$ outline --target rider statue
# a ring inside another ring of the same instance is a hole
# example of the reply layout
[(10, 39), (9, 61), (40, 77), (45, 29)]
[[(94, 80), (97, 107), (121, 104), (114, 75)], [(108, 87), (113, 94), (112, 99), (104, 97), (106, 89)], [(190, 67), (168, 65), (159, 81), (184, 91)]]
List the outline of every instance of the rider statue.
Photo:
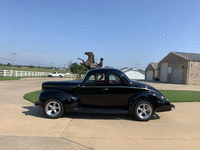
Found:
[(84, 66), (89, 70), (90, 69), (101, 68), (103, 65), (103, 60), (105, 59), (101, 58), (99, 64), (96, 64), (95, 61), (94, 57), (95, 57), (93, 53), (94, 52), (85, 52), (85, 55), (89, 56), (88, 57), (87, 61), (85, 62), (83, 59), (79, 58), (78, 59), (83, 61), (83, 63), (79, 63)]

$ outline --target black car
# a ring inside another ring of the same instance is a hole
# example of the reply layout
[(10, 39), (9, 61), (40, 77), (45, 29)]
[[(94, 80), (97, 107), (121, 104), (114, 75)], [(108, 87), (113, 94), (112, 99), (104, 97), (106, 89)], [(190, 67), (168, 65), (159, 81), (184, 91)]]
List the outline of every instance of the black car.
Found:
[(151, 119), (155, 112), (170, 111), (173, 106), (158, 90), (153, 87), (146, 84), (135, 81), (130, 80), (123, 72), (117, 69), (110, 69), (103, 68), (99, 69), (95, 69), (89, 70), (81, 81), (70, 81), (48, 82), (43, 82), (42, 87), (42, 91), (39, 95), (39, 102), (34, 104), (43, 107), (43, 111), (46, 117), (51, 118), (57, 118), (62, 116), (66, 112), (71, 112), (75, 109), (82, 108), (100, 108), (104, 110), (112, 109), (118, 111), (119, 109), (127, 113), (131, 114), (138, 120), (143, 121), (147, 121)]

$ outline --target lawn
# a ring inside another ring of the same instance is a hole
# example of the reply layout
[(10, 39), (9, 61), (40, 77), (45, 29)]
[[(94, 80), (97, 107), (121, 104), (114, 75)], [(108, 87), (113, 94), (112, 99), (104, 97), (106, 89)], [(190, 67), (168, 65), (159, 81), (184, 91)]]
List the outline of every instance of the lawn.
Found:
[(0, 81), (9, 80), (18, 80), (22, 78), (25, 78), (23, 77), (0, 77)]
[(29, 101), (34, 103), (38, 101), (38, 95), (41, 91), (40, 89), (39, 91), (31, 92), (24, 95), (24, 99), (28, 100)]
[[(194, 91), (178, 91), (174, 90), (176, 91), (170, 90), (160, 90), (161, 93), (171, 102), (200, 102), (200, 92)], [(37, 91), (25, 94), (24, 97), (25, 99), (30, 101), (34, 103), (38, 101), (38, 94), (42, 91), (40, 90), (38, 91)]]
[[(4, 77), (0, 76), (0, 81), (13, 80), (20, 80), (22, 78), (29, 78), (27, 77), (29, 76), (24, 77), (26, 76), (20, 77), (14, 77), (10, 76), (12, 77), (8, 76)], [(35, 76), (33, 77), (28, 77), (30, 78), (37, 78), (48, 77), (46, 76)]]
[[(51, 73), (49, 72), (54, 73), (52, 72), (65, 73), (69, 72), (71, 71), (61, 70), (55, 69), (41, 68), (28, 68), (30, 67), (25, 68), (13, 67), (13, 70), (22, 71), (26, 71), (41, 72), (47, 72)], [(2, 70), (12, 70), (12, 66), (4, 66)]]
[(196, 91), (186, 91), (170, 90), (159, 90), (169, 101), (174, 102), (200, 102), (200, 92)]

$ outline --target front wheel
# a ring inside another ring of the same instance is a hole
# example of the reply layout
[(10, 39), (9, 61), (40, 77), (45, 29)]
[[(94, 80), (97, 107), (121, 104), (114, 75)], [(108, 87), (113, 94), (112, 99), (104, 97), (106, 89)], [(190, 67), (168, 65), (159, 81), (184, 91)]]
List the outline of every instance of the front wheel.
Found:
[(137, 102), (134, 108), (133, 113), (133, 114), (136, 119), (136, 120), (141, 121), (147, 121), (151, 119), (153, 117), (154, 113), (154, 109), (151, 103), (145, 100), (143, 100), (138, 102)]
[(64, 109), (63, 105), (59, 100), (55, 99), (52, 99), (48, 100), (44, 103), (43, 110), (44, 113), (47, 118), (50, 118), (55, 119), (61, 117), (64, 113)]

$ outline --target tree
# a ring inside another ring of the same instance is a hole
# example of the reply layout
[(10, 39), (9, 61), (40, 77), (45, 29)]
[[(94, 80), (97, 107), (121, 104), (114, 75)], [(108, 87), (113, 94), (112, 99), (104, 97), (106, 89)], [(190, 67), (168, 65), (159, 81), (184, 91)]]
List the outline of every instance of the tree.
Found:
[(85, 74), (87, 71), (88, 70), (85, 66), (81, 65), (79, 65), (76, 61), (75, 63), (71, 63), (69, 66), (71, 72), (75, 74)]
[(29, 68), (33, 68), (33, 65), (30, 65)]
[(70, 71), (75, 74), (77, 74), (79, 69), (79, 65), (75, 62), (76, 63), (71, 63), (69, 69), (70, 67)]
[(10, 66), (12, 64), (8, 63), (7, 66)]
[(84, 66), (83, 65), (79, 65), (79, 73), (81, 74), (85, 74), (86, 73), (88, 69)]

